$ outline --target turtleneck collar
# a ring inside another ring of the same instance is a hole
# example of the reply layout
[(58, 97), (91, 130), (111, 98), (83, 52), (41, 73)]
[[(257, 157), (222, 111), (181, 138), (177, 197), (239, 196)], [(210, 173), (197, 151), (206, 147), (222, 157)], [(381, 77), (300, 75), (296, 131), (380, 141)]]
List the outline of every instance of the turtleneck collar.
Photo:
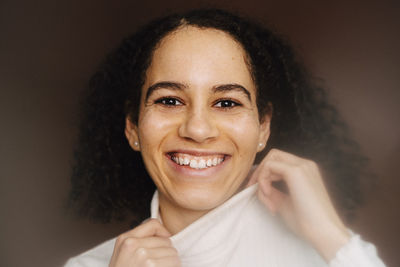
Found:
[[(187, 264), (191, 266), (212, 266), (210, 264), (217, 266), (217, 262), (223, 266), (228, 254), (233, 250), (240, 236), (239, 232), (242, 226), (240, 222), (240, 216), (250, 201), (254, 200), (257, 185), (253, 185), (236, 194), (220, 206), (212, 210), (170, 238), (172, 242), (179, 253), (183, 266)], [(151, 217), (161, 220), (159, 212), (159, 207), (158, 192), (156, 191), (153, 197), (151, 205)]]

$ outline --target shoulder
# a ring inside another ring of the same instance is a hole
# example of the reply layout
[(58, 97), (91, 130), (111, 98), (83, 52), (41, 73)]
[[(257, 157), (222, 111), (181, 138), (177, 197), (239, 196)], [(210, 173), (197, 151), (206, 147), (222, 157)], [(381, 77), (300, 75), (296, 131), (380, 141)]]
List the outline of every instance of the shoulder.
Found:
[(116, 238), (107, 241), (83, 253), (68, 260), (64, 267), (107, 267), (111, 258), (113, 251)]

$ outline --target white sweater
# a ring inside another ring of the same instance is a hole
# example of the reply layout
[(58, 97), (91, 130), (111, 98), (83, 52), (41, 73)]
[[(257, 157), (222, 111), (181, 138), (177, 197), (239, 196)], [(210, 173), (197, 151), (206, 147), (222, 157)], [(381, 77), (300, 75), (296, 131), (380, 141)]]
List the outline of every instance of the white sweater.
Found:
[[(275, 267), (321, 267), (325, 266), (334, 267), (384, 267), (383, 262), (378, 257), (374, 246), (361, 240), (358, 235), (353, 235), (349, 243), (341, 248), (334, 259), (328, 265), (309, 244), (298, 238), (285, 227), (278, 217), (271, 216), (264, 206), (259, 202), (256, 195), (257, 184), (237, 194), (223, 204), (202, 217), (171, 238), (172, 243), (177, 250), (183, 267), (241, 267), (245, 266), (254, 267), (262, 266)], [(65, 267), (104, 267), (108, 266), (113, 250), (115, 239), (114, 238), (68, 261)], [(156, 191), (151, 204), (151, 218), (159, 218), (158, 195)]]

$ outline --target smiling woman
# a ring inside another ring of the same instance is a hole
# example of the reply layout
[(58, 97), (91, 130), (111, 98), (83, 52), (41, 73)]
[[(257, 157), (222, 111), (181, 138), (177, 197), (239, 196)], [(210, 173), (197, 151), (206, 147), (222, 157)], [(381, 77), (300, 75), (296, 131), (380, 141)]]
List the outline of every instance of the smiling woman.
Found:
[[(243, 49), (226, 33), (212, 29), (200, 29), (196, 27), (185, 26), (164, 38), (154, 52), (152, 61), (146, 73), (146, 78), (143, 88), (137, 128), (128, 117), (126, 135), (131, 144), (137, 140), (141, 146), (132, 146), (135, 150), (140, 151), (149, 174), (152, 178), (159, 192), (160, 207), (165, 225), (169, 225), (172, 232), (176, 233), (187, 225), (188, 220), (193, 221), (230, 198), (239, 188), (254, 162), (256, 153), (261, 150), (259, 143), (266, 143), (268, 137), (270, 117), (266, 116), (260, 123), (256, 102), (256, 89), (247, 65)], [(187, 216), (184, 222), (178, 218), (185, 215), (183, 209), (192, 211), (190, 220)]]
[[(169, 16), (150, 23), (125, 41), (108, 59), (92, 80), (90, 91), (87, 97), (73, 178), (72, 203), (79, 203), (80, 210), (89, 216), (107, 221), (131, 212), (139, 222), (149, 216), (153, 218), (137, 226), (133, 229), (69, 261), (66, 266), (245, 266), (338, 266), (384, 266), (371, 245), (366, 243), (347, 229), (330, 200), (326, 185), (344, 214), (351, 215), (359, 201), (359, 181), (363, 176), (363, 158), (355, 152), (355, 147), (343, 133), (341, 123), (332, 107), (326, 103), (322, 90), (311, 85), (306, 74), (295, 60), (289, 47), (271, 32), (252, 22), (220, 10), (197, 10), (185, 14)], [(257, 153), (262, 160), (254, 166)]]

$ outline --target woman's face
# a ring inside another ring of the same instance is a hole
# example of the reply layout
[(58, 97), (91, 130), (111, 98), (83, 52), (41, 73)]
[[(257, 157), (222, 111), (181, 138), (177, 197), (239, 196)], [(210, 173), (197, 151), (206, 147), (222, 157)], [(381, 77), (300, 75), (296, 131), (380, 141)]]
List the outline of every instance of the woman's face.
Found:
[[(239, 190), (253, 163), (256, 153), (263, 149), (269, 135), (269, 117), (260, 124), (256, 103), (256, 89), (245, 61), (245, 54), (240, 45), (224, 32), (212, 29), (201, 29), (191, 26), (182, 28), (165, 37), (154, 52), (152, 61), (146, 73), (146, 79), (142, 91), (142, 96), (137, 127), (127, 120), (126, 134), (131, 145), (136, 150), (140, 150), (147, 169), (159, 191), (160, 207), (167, 206), (178, 210), (207, 211), (221, 204)], [(134, 145), (135, 140), (139, 142), (139, 146)]]

